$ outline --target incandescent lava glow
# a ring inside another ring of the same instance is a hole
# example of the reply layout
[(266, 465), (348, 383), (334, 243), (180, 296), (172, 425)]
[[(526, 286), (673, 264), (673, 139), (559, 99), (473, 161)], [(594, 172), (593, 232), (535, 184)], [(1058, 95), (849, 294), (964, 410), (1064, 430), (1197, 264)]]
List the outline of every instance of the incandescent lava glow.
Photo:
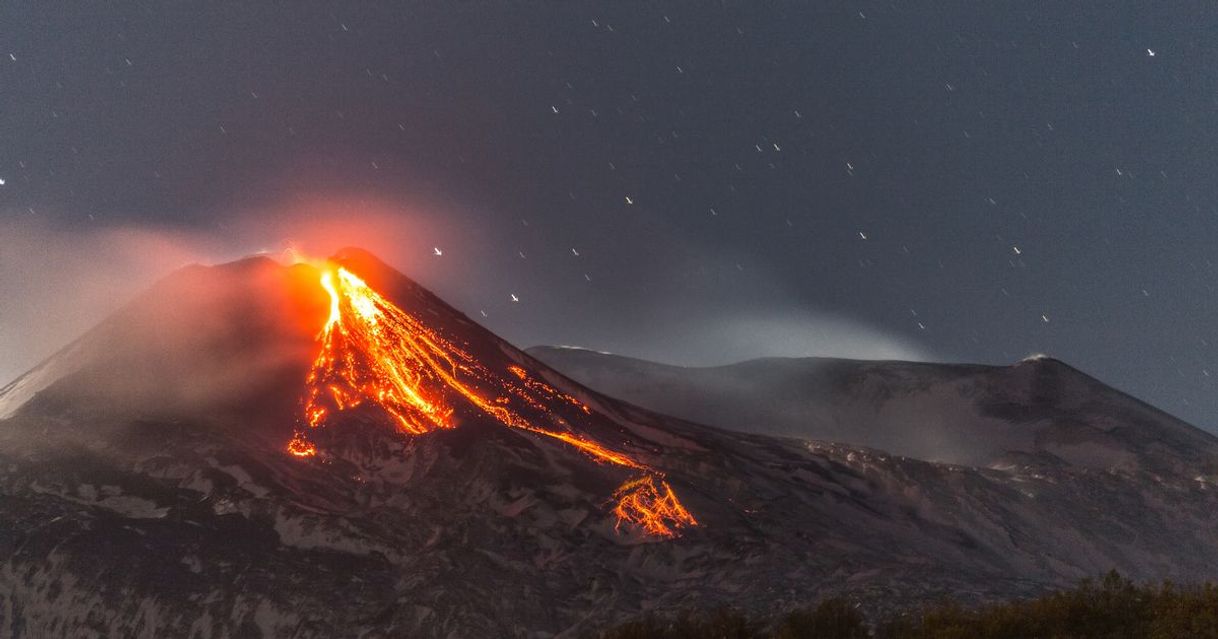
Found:
[(618, 501), (613, 511), (618, 519), (618, 527), (627, 522), (635, 524), (648, 533), (663, 537), (675, 537), (679, 528), (698, 525), (697, 521), (682, 505), (669, 484), (650, 475), (646, 475), (623, 484), (615, 493), (614, 498)]
[(352, 409), (369, 401), (388, 414), (402, 432), (416, 435), (452, 426), (452, 410), (438, 391), (447, 386), (472, 394), (457, 378), (459, 367), (469, 363), (455, 358), (448, 353), (459, 353), (457, 349), (371, 289), (364, 281), (343, 268), (323, 270), (320, 284), (330, 297), (330, 313), (318, 340), (321, 346), (308, 375), (305, 415), (307, 425), (312, 428), (320, 427), (330, 413)]
[(550, 416), (555, 403), (574, 406), (587, 415), (592, 411), (580, 401), (533, 377), (522, 366), (508, 366), (504, 374), (495, 374), (472, 355), (375, 291), (363, 280), (343, 267), (327, 264), (321, 268), (320, 286), (329, 296), (329, 315), (317, 338), (319, 348), (307, 376), (303, 407), (303, 427), (287, 445), (288, 454), (309, 458), (319, 453), (308, 432), (323, 427), (336, 414), (367, 404), (385, 414), (402, 434), (413, 436), (455, 427), (454, 416), (459, 404), (470, 405), (503, 425), (557, 440), (582, 452), (595, 462), (638, 470), (645, 474), (624, 484), (615, 492), (617, 524), (630, 523), (655, 536), (675, 537), (679, 528), (697, 525), (666, 482), (657, 478), (657, 473), (626, 453), (612, 449), (571, 430), (538, 425), (521, 413), (520, 408)]
[(288, 444), (287, 451), (294, 456), (303, 457), (309, 457), (316, 454), (316, 447), (310, 442), (298, 436), (292, 439)]

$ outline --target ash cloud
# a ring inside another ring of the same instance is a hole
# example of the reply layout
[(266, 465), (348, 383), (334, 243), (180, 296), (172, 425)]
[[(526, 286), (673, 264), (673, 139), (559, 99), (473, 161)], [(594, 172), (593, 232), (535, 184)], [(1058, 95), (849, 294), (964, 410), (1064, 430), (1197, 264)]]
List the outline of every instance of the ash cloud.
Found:
[(873, 359), (935, 360), (934, 356), (913, 340), (893, 335), (844, 314), (828, 312), (800, 297), (748, 253), (725, 254), (722, 248), (690, 242), (680, 228), (652, 218), (622, 219), (616, 231), (574, 248), (561, 229), (534, 229), (524, 220), (486, 212), (462, 203), (344, 195), (297, 195), (290, 202), (242, 209), (214, 217), (206, 224), (160, 227), (146, 223), (97, 228), (65, 225), (19, 214), (0, 221), (0, 329), (0, 385), (19, 376), (168, 273), (190, 263), (215, 264), (262, 252), (278, 258), (289, 247), (319, 258), (351, 244), (369, 250), (518, 346), (568, 344), (683, 365), (712, 365), (765, 356), (828, 356)]
[(53, 225), (37, 218), (0, 219), (0, 237), (4, 237), (0, 258), (0, 352), (5, 353), (0, 365), (1, 386), (80, 335), (142, 289), (176, 268), (205, 259), (209, 249), (206, 238), (180, 231), (133, 227), (84, 230)]
[(652, 333), (640, 342), (621, 341), (619, 354), (684, 366), (716, 366), (760, 357), (825, 357), (878, 360), (931, 361), (935, 356), (916, 344), (855, 320), (808, 309), (773, 308), (731, 312), (726, 309), (714, 309), (698, 321), (671, 321), (654, 327)]
[(409, 253), (422, 254), (421, 239), (436, 233), (424, 232), (412, 240), (404, 237), (404, 228), (418, 229), (434, 227), (420, 217), (363, 202), (360, 211), (345, 210), (337, 204), (318, 201), (301, 206), (275, 208), (230, 217), (210, 227), (160, 227), (152, 225), (83, 226), (57, 223), (46, 218), (17, 214), (0, 217), (0, 331), (0, 387), (78, 337), (160, 279), (189, 264), (219, 264), (259, 253), (282, 259), (290, 249), (321, 258), (346, 245), (367, 246), (397, 265), (410, 266)]
[(543, 297), (542, 310), (528, 313), (529, 324), (512, 315), (500, 321), (499, 332), (520, 346), (571, 345), (664, 363), (689, 366), (715, 366), (761, 357), (835, 357), (859, 359), (930, 361), (941, 358), (916, 340), (884, 330), (863, 319), (828, 309), (798, 292), (798, 287), (769, 268), (764, 260), (751, 251), (731, 251), (692, 240), (678, 228), (655, 219), (633, 229), (638, 239), (629, 245), (619, 242), (588, 250), (587, 263), (580, 265), (601, 276), (589, 285), (575, 271), (576, 287), (565, 284), (552, 291), (530, 291)]

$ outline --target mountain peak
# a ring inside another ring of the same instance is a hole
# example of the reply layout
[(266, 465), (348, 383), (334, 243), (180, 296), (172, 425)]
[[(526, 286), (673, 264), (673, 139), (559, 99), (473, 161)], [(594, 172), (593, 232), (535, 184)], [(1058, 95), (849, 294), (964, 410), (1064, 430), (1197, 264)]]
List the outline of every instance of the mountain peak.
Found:
[(192, 420), (231, 413), (258, 427), (261, 439), (279, 439), (278, 455), (331, 460), (351, 451), (352, 438), (371, 432), (381, 439), (404, 441), (475, 422), (492, 423), (519, 433), (537, 446), (563, 448), (597, 470), (619, 477), (620, 488), (605, 495), (618, 522), (666, 538), (697, 524), (655, 464), (644, 460), (621, 425), (545, 379), (549, 372), (365, 250), (347, 247), (330, 259), (285, 266), (258, 256), (212, 267), (191, 266), (170, 275), (43, 368), (41, 384), (23, 386), (20, 408), (50, 415), (86, 410)]
[(86, 406), (135, 415), (255, 413), (283, 399), (274, 391), (298, 371), (302, 360), (307, 357), (324, 300), (313, 287), (315, 269), (305, 264), (285, 267), (266, 257), (251, 257), (216, 266), (188, 265), (167, 275), (82, 336), (0, 392), (0, 417), (26, 409), (42, 412), (70, 411)]

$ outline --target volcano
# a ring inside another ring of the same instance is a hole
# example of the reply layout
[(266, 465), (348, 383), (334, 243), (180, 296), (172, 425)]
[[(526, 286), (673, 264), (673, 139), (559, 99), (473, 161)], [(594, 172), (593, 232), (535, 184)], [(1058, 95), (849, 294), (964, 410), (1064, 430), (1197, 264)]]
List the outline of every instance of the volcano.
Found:
[[(968, 600), (1031, 594), (1114, 568), (1136, 578), (1196, 580), (1218, 573), (1214, 454), (1204, 446), (1164, 464), (1129, 465), (1095, 455), (1088, 464), (962, 464), (921, 460), (857, 446), (729, 431), (659, 414), (590, 390), (504, 341), (367, 252), (348, 248), (328, 260), (286, 266), (264, 258), (178, 270), (0, 393), (0, 635), (8, 637), (75, 636), (323, 637), (336, 636), (582, 636), (635, 615), (725, 604), (766, 615), (844, 593), (881, 612), (947, 593)], [(1126, 444), (1173, 456), (1157, 443), (1187, 434), (1211, 446), (1213, 438), (1190, 427), (1148, 425)]]

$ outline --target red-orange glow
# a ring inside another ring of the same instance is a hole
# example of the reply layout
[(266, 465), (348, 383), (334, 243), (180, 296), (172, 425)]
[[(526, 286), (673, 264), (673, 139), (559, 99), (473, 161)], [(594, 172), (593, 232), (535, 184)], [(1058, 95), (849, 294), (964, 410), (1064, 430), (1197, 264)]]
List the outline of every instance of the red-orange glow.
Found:
[[(556, 402), (576, 406), (588, 415), (591, 411), (585, 404), (542, 381), (531, 378), (526, 368), (514, 365), (506, 367), (513, 377), (494, 373), (472, 355), (372, 289), (364, 281), (343, 267), (325, 266), (319, 283), (330, 297), (330, 314), (317, 338), (319, 349), (306, 380), (303, 414), (307, 427), (288, 444), (288, 453), (305, 458), (318, 453), (307, 431), (325, 426), (334, 415), (366, 404), (386, 414), (403, 434), (418, 435), (454, 427), (454, 413), (464, 402), (507, 426), (551, 438), (573, 447), (597, 462), (639, 470), (649, 474), (623, 485), (614, 495), (619, 502), (614, 512), (620, 521), (638, 524), (649, 533), (671, 537), (679, 527), (697, 525), (664, 481), (662, 494), (657, 487), (651, 469), (629, 456), (575, 432), (552, 410)], [(561, 429), (540, 425), (523, 416), (521, 408), (552, 416)]]
[(524, 426), (526, 430), (556, 439), (577, 448), (591, 457), (596, 461), (638, 469), (644, 470), (647, 468), (624, 454), (612, 451), (594, 442), (574, 434), (529, 426)]
[(330, 314), (319, 338), (321, 347), (307, 379), (308, 389), (305, 407), (306, 424), (315, 429), (332, 413), (351, 409), (370, 401), (392, 417), (399, 429), (408, 434), (421, 434), (440, 428), (451, 428), (452, 408), (445, 404), (439, 393), (424, 390), (443, 386), (445, 367), (455, 366), (443, 348), (436, 344), (437, 336), (375, 292), (357, 277), (343, 268), (324, 270), (320, 284), (330, 296)]
[(617, 504), (614, 509), (620, 525), (625, 522), (636, 525), (652, 535), (674, 538), (680, 528), (694, 526), (699, 524), (680, 502), (669, 484), (661, 479), (657, 481), (655, 477), (647, 475), (625, 483), (614, 494)]
[(327, 321), (322, 334), (328, 334), (341, 319), (341, 314), (339, 302), (339, 295), (334, 285), (333, 278), (333, 273), (329, 271), (324, 271), (321, 277), (321, 286), (327, 292), (330, 302), (330, 309)]
[(299, 437), (294, 437), (289, 443), (287, 449), (290, 454), (300, 457), (308, 457), (316, 454), (316, 447), (311, 443)]

